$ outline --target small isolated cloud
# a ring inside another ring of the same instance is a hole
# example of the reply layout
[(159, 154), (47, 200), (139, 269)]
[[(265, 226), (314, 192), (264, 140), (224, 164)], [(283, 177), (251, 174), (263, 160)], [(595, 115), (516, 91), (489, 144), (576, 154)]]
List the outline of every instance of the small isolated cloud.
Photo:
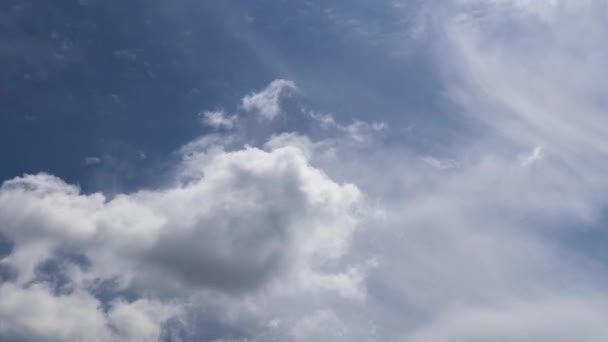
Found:
[(431, 156), (426, 156), (422, 158), (423, 162), (432, 167), (441, 170), (445, 170), (454, 169), (459, 167), (459, 163), (457, 161), (449, 159), (445, 160), (441, 160)]
[(170, 315), (178, 313), (170, 306), (164, 306), (156, 301), (144, 300), (138, 300), (131, 303), (117, 302), (106, 312), (101, 311), (99, 307), (99, 301), (93, 296), (85, 291), (77, 290), (68, 294), (56, 296), (48, 286), (41, 284), (33, 284), (23, 287), (10, 283), (0, 284), (0, 341), (58, 341), (62, 342), (81, 341), (114, 341), (155, 340), (160, 333), (160, 323)]
[(287, 91), (295, 91), (297, 88), (294, 82), (289, 80), (279, 79), (273, 81), (263, 90), (249, 94), (242, 99), (242, 108), (249, 112), (255, 111), (265, 119), (272, 120), (281, 113), (280, 98), (283, 93)]
[(376, 122), (370, 123), (358, 120), (354, 120), (351, 124), (341, 127), (341, 129), (348, 133), (352, 139), (361, 142), (365, 141), (371, 135), (376, 132), (379, 132), (387, 128), (385, 123), (378, 123)]
[(314, 120), (324, 129), (334, 129), (346, 133), (349, 137), (358, 142), (364, 142), (375, 133), (385, 130), (388, 126), (382, 122), (373, 122), (371, 123), (355, 119), (349, 124), (342, 124), (336, 121), (332, 114), (311, 111), (309, 113), (310, 117)]
[(233, 129), (236, 123), (237, 119), (237, 115), (227, 116), (221, 109), (216, 111), (206, 111), (199, 113), (199, 118), (203, 124), (216, 129), (224, 129), (228, 130)]
[(84, 164), (88, 166), (91, 166), (100, 164), (102, 161), (100, 157), (94, 156), (88, 156), (84, 158)]
[(334, 128), (338, 126), (337, 122), (331, 114), (327, 113), (318, 112), (310, 111), (309, 114), (311, 118), (318, 122), (319, 125), (324, 129)]

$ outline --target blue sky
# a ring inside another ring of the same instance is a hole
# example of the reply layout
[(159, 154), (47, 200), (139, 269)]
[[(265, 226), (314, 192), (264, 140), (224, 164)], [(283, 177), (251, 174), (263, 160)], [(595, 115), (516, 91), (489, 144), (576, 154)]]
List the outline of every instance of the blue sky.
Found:
[[(132, 183), (141, 183), (145, 170), (137, 169), (137, 177), (129, 176), (124, 164), (137, 168), (141, 163), (136, 156), (143, 152), (151, 163), (160, 163), (176, 148), (205, 131), (193, 123), (201, 110), (217, 107), (233, 108), (243, 94), (279, 78), (295, 79), (306, 96), (299, 100), (345, 117), (373, 117), (385, 112), (396, 120), (425, 125), (440, 118), (441, 96), (436, 90), (438, 84), (422, 40), (411, 42), (406, 33), (392, 32), (410, 24), (386, 6), (371, 6), (364, 2), (356, 6), (349, 2), (292, 4), (272, 1), (251, 3), (225, 2), (220, 5), (189, 1), (170, 4), (163, 2), (132, 2), (120, 6), (101, 2), (79, 3), (67, 1), (62, 5), (23, 4), (6, 6), (7, 39), (20, 44), (7, 43), (3, 98), (3, 154), (12, 158), (0, 175), (4, 180), (25, 172), (34, 173), (42, 170), (59, 175), (88, 189), (105, 191), (112, 180), (132, 190)], [(81, 163), (85, 157), (110, 154), (103, 172), (90, 170)], [(393, 35), (408, 40), (406, 48), (394, 47), (388, 41)], [(369, 34), (380, 35), (370, 40)]]
[(563, 341), (604, 341), (608, 335), (603, 319), (608, 313), (605, 224), (607, 155), (606, 80), (608, 3), (602, 0), (292, 1), (136, 1), (64, 0), (45, 3), (38, 1), (7, 1), (0, 6), (0, 251), (0, 340), (31, 341)]

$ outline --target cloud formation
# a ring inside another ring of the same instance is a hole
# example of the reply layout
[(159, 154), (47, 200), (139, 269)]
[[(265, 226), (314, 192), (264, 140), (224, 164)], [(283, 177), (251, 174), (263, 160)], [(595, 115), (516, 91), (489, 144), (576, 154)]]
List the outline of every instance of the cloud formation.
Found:
[[(270, 120), (284, 114), (302, 121), (260, 138), (234, 122), (243, 119), (220, 112), (205, 112), (202, 120), (218, 131), (186, 143), (177, 153), (181, 160), (163, 187), (108, 197), (101, 193), (85, 194), (76, 186), (48, 174), (29, 175), (6, 181), (0, 189), (0, 224), (7, 243), (1, 248), (0, 275), (0, 339), (77, 341), (90, 331), (101, 340), (256, 341), (605, 341), (608, 333), (601, 319), (608, 313), (606, 254), (593, 254), (589, 239), (606, 239), (602, 211), (607, 204), (605, 94), (607, 51), (600, 42), (606, 34), (604, 4), (600, 1), (453, 0), (439, 4), (426, 2), (416, 14), (416, 38), (432, 40), (429, 52), (451, 115), (467, 127), (445, 138), (418, 131), (414, 141), (392, 135), (396, 118), (380, 114), (376, 124), (351, 118), (346, 124), (321, 110), (282, 113), (281, 94), (298, 89), (294, 81), (279, 79), (243, 98), (239, 108)], [(391, 1), (396, 14), (405, 7)]]
[(242, 108), (249, 112), (255, 112), (265, 119), (272, 120), (281, 113), (280, 99), (282, 94), (289, 91), (295, 91), (297, 88), (294, 82), (289, 80), (279, 79), (273, 81), (264, 89), (258, 92), (254, 92), (246, 96), (242, 100)]
[[(106, 304), (111, 308), (106, 313), (100, 310), (103, 300), (93, 296), (91, 291), (99, 282), (112, 282), (114, 291), (134, 291), (139, 295), (163, 296), (188, 298), (190, 294), (205, 290), (230, 294), (249, 293), (263, 287), (281, 287), (290, 281), (304, 286), (303, 291), (343, 291), (347, 295), (357, 292), (356, 274), (346, 269), (324, 270), (344, 254), (357, 224), (357, 207), (362, 195), (354, 185), (337, 184), (321, 171), (310, 165), (305, 154), (297, 147), (285, 145), (266, 151), (252, 147), (228, 152), (213, 148), (190, 153), (188, 168), (196, 167), (202, 176), (166, 189), (119, 195), (110, 199), (101, 194), (82, 194), (78, 188), (47, 174), (29, 175), (5, 182), (0, 190), (0, 221), (3, 225), (3, 233), (15, 244), (12, 251), (2, 262), (16, 272), (16, 280), (2, 285), (3, 304), (1, 309), (10, 320), (0, 328), (0, 336), (39, 340), (77, 340), (94, 330), (101, 340), (111, 340), (134, 335), (139, 340), (159, 335), (162, 321), (170, 317), (159, 312), (172, 312), (169, 304), (145, 299), (126, 303), (118, 297)], [(40, 265), (60, 256), (61, 251), (68, 251), (82, 261), (62, 260), (63, 267), (56, 270), (50, 279), (40, 277)], [(67, 293), (56, 297), (53, 293), (59, 289), (54, 279), (59, 276), (69, 284)], [(34, 316), (28, 314), (33, 302), (40, 302)], [(80, 323), (74, 326), (62, 324), (63, 320)], [(282, 291), (299, 291), (291, 285)], [(65, 318), (72, 313), (81, 319)], [(61, 309), (63, 319), (56, 314)]]
[(235, 115), (231, 116), (227, 116), (223, 111), (220, 110), (216, 111), (206, 111), (199, 113), (199, 118), (202, 123), (213, 128), (218, 129), (224, 129), (228, 130), (233, 129), (236, 123), (237, 119)]

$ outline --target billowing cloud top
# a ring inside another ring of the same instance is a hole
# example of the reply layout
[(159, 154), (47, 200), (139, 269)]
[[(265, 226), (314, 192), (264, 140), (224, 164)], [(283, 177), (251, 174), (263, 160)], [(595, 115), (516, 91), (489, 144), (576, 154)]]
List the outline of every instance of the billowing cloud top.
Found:
[[(237, 293), (251, 290), (288, 277), (320, 278), (340, 275), (319, 268), (343, 255), (357, 222), (356, 207), (361, 195), (355, 185), (337, 185), (321, 171), (311, 166), (302, 151), (295, 147), (285, 146), (268, 152), (253, 148), (210, 155), (205, 151), (189, 156), (199, 161), (195, 166), (205, 177), (162, 190), (144, 191), (108, 199), (100, 194), (83, 195), (78, 188), (47, 174), (30, 175), (5, 182), (0, 191), (0, 219), (5, 237), (14, 243), (12, 253), (4, 259), (4, 264), (15, 271), (15, 278), (1, 288), (5, 296), (17, 298), (15, 310), (38, 297), (49, 302), (47, 311), (35, 312), (41, 317), (31, 320), (28, 312), (7, 312), (14, 324), (0, 326), (0, 333), (34, 340), (37, 330), (43, 336), (47, 325), (54, 325), (56, 311), (63, 305), (76, 305), (74, 315), (86, 314), (93, 326), (81, 323), (56, 333), (68, 339), (84, 336), (93, 328), (100, 330), (99, 338), (130, 339), (139, 332), (116, 332), (111, 319), (122, 306), (112, 310), (105, 316), (97, 311), (98, 301), (85, 291), (104, 279), (114, 282), (118, 290), (131, 289), (157, 295), (181, 296), (197, 289), (212, 289), (220, 292)], [(66, 281), (53, 279), (43, 285), (34, 285), (42, 281), (44, 264), (53, 259), (62, 268), (52, 277), (65, 277)], [(138, 311), (138, 300), (122, 315), (142, 315), (142, 319), (153, 320), (148, 313)], [(69, 295), (56, 299), (48, 292), (69, 291)], [(61, 255), (65, 250), (72, 258)]]

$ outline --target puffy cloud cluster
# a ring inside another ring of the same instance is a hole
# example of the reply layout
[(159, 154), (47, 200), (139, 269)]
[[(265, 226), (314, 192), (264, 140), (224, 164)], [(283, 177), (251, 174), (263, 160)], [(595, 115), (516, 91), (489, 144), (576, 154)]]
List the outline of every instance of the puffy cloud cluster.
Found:
[(387, 128), (386, 124), (382, 122), (378, 122), (370, 123), (355, 119), (354, 119), (352, 123), (346, 125), (337, 122), (331, 114), (325, 113), (317, 113), (312, 110), (309, 114), (313, 120), (317, 122), (322, 129), (334, 129), (345, 134), (357, 142), (363, 142), (367, 140), (376, 133), (383, 131)]
[[(219, 292), (230, 294), (252, 293), (261, 288), (282, 288), (290, 281), (307, 286), (307, 290), (356, 292), (355, 274), (347, 270), (326, 269), (344, 254), (357, 223), (357, 207), (362, 197), (355, 186), (337, 184), (321, 171), (311, 166), (302, 150), (292, 146), (282, 146), (269, 151), (252, 148), (214, 154), (197, 160), (201, 177), (160, 190), (144, 191), (107, 198), (101, 194), (82, 194), (77, 187), (47, 174), (29, 175), (5, 182), (0, 190), (0, 219), (3, 234), (13, 243), (12, 252), (1, 261), (15, 272), (15, 279), (0, 286), (2, 322), (0, 336), (28, 340), (79, 340), (92, 333), (100, 339), (148, 340), (159, 335), (162, 321), (178, 313), (170, 301), (204, 291)], [(139, 300), (127, 301), (121, 292), (133, 291)], [(45, 276), (44, 265), (52, 261), (59, 265)], [(105, 290), (119, 294), (103, 294), (99, 284), (112, 284)], [(102, 305), (110, 306), (104, 311), (100, 310)]]
[(3, 340), (16, 341), (78, 341), (82, 340), (97, 341), (135, 341), (154, 340), (160, 337), (161, 323), (178, 312), (175, 309), (155, 301), (139, 300), (132, 302), (116, 301), (112, 303), (112, 308), (104, 312), (101, 308), (98, 300), (86, 291), (77, 290), (67, 295), (55, 295), (47, 284), (31, 284), (25, 287), (10, 283), (0, 284), (0, 299), (2, 303), (0, 307), (0, 336)]

